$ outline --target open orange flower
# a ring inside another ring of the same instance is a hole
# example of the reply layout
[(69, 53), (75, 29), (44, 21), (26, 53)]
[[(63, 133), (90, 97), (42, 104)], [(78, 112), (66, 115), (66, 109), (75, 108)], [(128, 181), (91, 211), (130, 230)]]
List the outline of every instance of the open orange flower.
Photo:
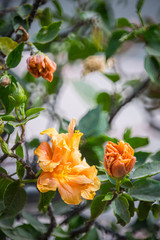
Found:
[(80, 139), (83, 134), (79, 132), (74, 132), (74, 128), (77, 120), (73, 119), (69, 125), (68, 129), (68, 133), (64, 134), (64, 133), (60, 134), (53, 128), (47, 129), (40, 134), (47, 134), (51, 137), (52, 147), (46, 142), (42, 142), (39, 147), (35, 150), (35, 154), (39, 156), (38, 157), (39, 164), (43, 171), (38, 180), (37, 185), (38, 189), (42, 192), (46, 192), (51, 190), (54, 191), (58, 188), (60, 194), (65, 203), (72, 204), (78, 204), (82, 201), (81, 197), (89, 200), (93, 199), (95, 193), (100, 187), (100, 182), (97, 176), (97, 171), (94, 165), (91, 167), (86, 163), (85, 158), (82, 162), (81, 158), (81, 154), (79, 150), (79, 145)]
[(121, 141), (117, 144), (114, 143), (109, 141), (107, 145), (106, 146), (104, 158), (104, 166), (109, 175), (116, 178), (120, 178), (125, 176), (127, 174), (133, 169), (136, 159), (133, 155), (134, 155), (134, 151), (129, 144), (124, 142), (125, 141), (119, 140)]
[(39, 55), (34, 55), (30, 56), (27, 60), (27, 67), (29, 71), (34, 77), (39, 78), (41, 76), (45, 79), (49, 81), (50, 82), (52, 82), (53, 78), (53, 73), (55, 72), (56, 68), (56, 63), (53, 61), (52, 61), (46, 56), (42, 54), (37, 54)]

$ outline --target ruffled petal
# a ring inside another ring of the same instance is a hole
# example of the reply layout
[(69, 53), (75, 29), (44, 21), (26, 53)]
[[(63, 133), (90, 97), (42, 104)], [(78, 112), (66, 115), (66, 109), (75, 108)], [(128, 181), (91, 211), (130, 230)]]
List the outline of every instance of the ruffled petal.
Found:
[(49, 191), (54, 191), (56, 190), (58, 186), (58, 182), (56, 178), (55, 179), (52, 173), (45, 172), (41, 172), (43, 173), (39, 176), (37, 183), (37, 187), (39, 190), (39, 191), (43, 193)]
[(45, 130), (40, 133), (42, 135), (46, 134), (50, 137), (52, 138), (53, 136), (58, 135), (58, 133), (55, 128), (50, 128), (46, 130)]
[(52, 153), (53, 154), (50, 146), (48, 142), (42, 142), (40, 145), (34, 152), (38, 157), (38, 161), (51, 161), (52, 157)]

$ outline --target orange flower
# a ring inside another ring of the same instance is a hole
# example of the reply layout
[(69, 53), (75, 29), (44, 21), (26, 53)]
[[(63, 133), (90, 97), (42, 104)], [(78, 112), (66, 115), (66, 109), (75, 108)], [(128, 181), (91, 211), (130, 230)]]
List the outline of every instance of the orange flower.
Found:
[(121, 141), (117, 144), (114, 143), (109, 141), (107, 145), (106, 146), (104, 158), (104, 166), (109, 175), (116, 178), (120, 178), (125, 176), (127, 174), (133, 169), (136, 159), (133, 155), (134, 155), (134, 151), (133, 150), (129, 144), (124, 142), (125, 141), (119, 140)]
[(49, 81), (50, 82), (52, 82), (53, 78), (53, 73), (55, 72), (56, 68), (56, 63), (53, 61), (52, 61), (46, 56), (42, 54), (37, 54), (39, 55), (34, 55), (30, 56), (27, 60), (27, 67), (29, 71), (34, 77), (39, 78), (41, 76), (45, 79)]
[(81, 158), (81, 154), (79, 150), (79, 145), (80, 139), (83, 134), (78, 131), (74, 132), (74, 128), (77, 121), (73, 118), (68, 128), (68, 133), (64, 134), (64, 133), (60, 134), (53, 128), (47, 129), (40, 134), (46, 134), (51, 137), (52, 147), (46, 142), (42, 142), (39, 147), (35, 150), (35, 154), (39, 156), (38, 157), (39, 164), (43, 171), (38, 180), (37, 185), (38, 189), (42, 192), (46, 192), (51, 190), (54, 191), (58, 188), (60, 194), (65, 203), (72, 204), (78, 204), (82, 201), (81, 197), (89, 200), (93, 199), (95, 193), (100, 187), (100, 182), (97, 176), (97, 171), (94, 165), (91, 167), (86, 163), (85, 158), (82, 162)]

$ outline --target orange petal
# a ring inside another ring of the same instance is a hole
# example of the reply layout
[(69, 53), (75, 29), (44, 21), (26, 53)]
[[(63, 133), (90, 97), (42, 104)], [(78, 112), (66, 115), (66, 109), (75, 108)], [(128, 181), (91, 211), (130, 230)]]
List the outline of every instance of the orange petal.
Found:
[(38, 157), (38, 160), (41, 161), (49, 160), (49, 162), (52, 158), (52, 154), (53, 154), (50, 146), (48, 142), (42, 142), (40, 145), (34, 152)]
[(39, 177), (37, 183), (37, 189), (38, 187), (39, 191), (45, 193), (43, 192), (51, 191), (55, 191), (57, 189), (58, 183), (57, 179), (53, 177), (53, 174), (51, 173), (46, 172), (42, 172), (42, 173)]
[(70, 134), (72, 136), (74, 132), (74, 129), (76, 125), (76, 119), (73, 118), (70, 123), (68, 127), (68, 131)]
[(92, 180), (88, 178), (84, 175), (70, 175), (68, 176), (67, 177), (67, 178), (70, 182), (80, 184), (88, 184), (93, 183), (93, 180)]
[(114, 161), (111, 168), (111, 172), (113, 177), (118, 178), (124, 177), (127, 173), (126, 171), (125, 164), (117, 160), (115, 161)]
[(52, 138), (53, 136), (58, 135), (58, 131), (57, 133), (56, 129), (52, 128), (48, 128), (50, 129), (45, 130), (40, 133), (42, 135), (46, 134), (50, 137)]
[(80, 203), (82, 201), (81, 196), (81, 188), (76, 184), (71, 185), (65, 181), (59, 181), (58, 189), (62, 199), (64, 199), (62, 200), (68, 204), (72, 204), (76, 205)]

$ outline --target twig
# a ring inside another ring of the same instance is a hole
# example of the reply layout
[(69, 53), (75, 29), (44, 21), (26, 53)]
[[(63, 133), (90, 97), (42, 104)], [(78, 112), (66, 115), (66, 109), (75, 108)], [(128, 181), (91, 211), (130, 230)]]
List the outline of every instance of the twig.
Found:
[(150, 79), (148, 78), (144, 81), (143, 81), (141, 85), (135, 89), (133, 93), (124, 100), (111, 114), (108, 122), (110, 123), (108, 124), (111, 124), (113, 119), (122, 107), (123, 107), (128, 103), (134, 98), (144, 91), (148, 86), (150, 81)]
[(88, 232), (93, 224), (95, 222), (93, 221), (89, 221), (84, 224), (86, 225), (84, 225), (72, 230), (70, 233), (71, 238), (73, 238), (78, 235), (84, 233)]
[(24, 166), (28, 173), (32, 178), (36, 178), (36, 176), (32, 169), (30, 165), (26, 163), (23, 159), (16, 154), (14, 154), (13, 152), (12, 157), (16, 159), (20, 162), (22, 162), (20, 163)]
[(89, 23), (94, 23), (96, 18), (94, 17), (92, 18), (90, 18), (86, 20), (82, 20), (78, 22), (73, 26), (67, 30), (59, 34), (59, 38), (62, 39), (66, 37), (71, 33), (77, 31), (81, 26), (91, 24)]
[(51, 203), (48, 207), (47, 212), (48, 210), (48, 215), (50, 218), (50, 224), (48, 230), (45, 235), (44, 234), (43, 240), (48, 240), (53, 230), (56, 226), (56, 220), (54, 216), (53, 209), (51, 205)]
[(59, 225), (62, 225), (68, 223), (70, 219), (77, 215), (87, 207), (87, 203), (85, 203), (79, 206), (74, 207), (72, 210), (66, 213), (67, 216), (66, 217)]
[(12, 177), (2, 172), (0, 172), (0, 177), (5, 178), (7, 178), (11, 180), (14, 180)]
[(17, 10), (18, 7), (13, 7), (9, 8), (0, 10), (0, 17), (3, 17), (6, 13), (18, 11)]
[(32, 23), (36, 14), (38, 9), (41, 4), (41, 0), (35, 0), (34, 5), (33, 3), (33, 7), (31, 11), (30, 15), (28, 19), (28, 24), (30, 27)]
[[(25, 132), (25, 125), (21, 125), (22, 131), (20, 138), (16, 143), (16, 144), (13, 145), (11, 149), (13, 151), (21, 144), (24, 142)], [(0, 157), (0, 163), (4, 161), (8, 156), (9, 155), (5, 154), (4, 155)]]

